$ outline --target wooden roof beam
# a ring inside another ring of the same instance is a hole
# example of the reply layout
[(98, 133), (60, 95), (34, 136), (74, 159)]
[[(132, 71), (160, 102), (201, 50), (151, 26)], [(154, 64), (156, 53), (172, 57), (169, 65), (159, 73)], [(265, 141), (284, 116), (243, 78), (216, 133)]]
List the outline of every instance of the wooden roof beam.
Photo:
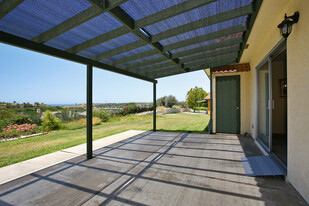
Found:
[(152, 42), (157, 42), (161, 40), (169, 38), (184, 33), (204, 27), (218, 23), (232, 19), (243, 16), (251, 14), (253, 11), (252, 5), (250, 4), (245, 6), (231, 10), (224, 12), (202, 19), (182, 25), (160, 33), (156, 34), (152, 36)]
[[(165, 46), (163, 46), (163, 51), (166, 51), (175, 49), (187, 46), (205, 41), (213, 39), (231, 35), (236, 33), (245, 31), (247, 26), (243, 25), (239, 25), (233, 27), (215, 32), (209, 33), (204, 35), (189, 39)], [(112, 62), (112, 65), (120, 65), (122, 61), (122, 63), (124, 63), (137, 60), (138, 59), (143, 58), (157, 54), (158, 53), (154, 51), (156, 50), (149, 50), (151, 51), (147, 51), (140, 54), (132, 55), (132, 56), (117, 60), (116, 62)], [(182, 64), (184, 62), (180, 60)]]
[(109, 63), (110, 65), (114, 65), (114, 66), (123, 64), (129, 62), (144, 58), (157, 54), (159, 53), (154, 49), (150, 49), (152, 50), (148, 50), (144, 52), (139, 53), (123, 58), (110, 62)]
[(100, 54), (96, 55), (90, 58), (94, 60), (99, 60), (104, 59), (108, 57), (112, 56), (128, 51), (133, 50), (133, 49), (141, 47), (146, 45), (144, 41), (140, 40), (133, 42), (116, 48), (111, 50), (109, 50)]
[(224, 37), (241, 32), (247, 31), (246, 30), (246, 25), (242, 24), (240, 25), (239, 25), (225, 29), (199, 36), (181, 41), (171, 44), (164, 46), (163, 48), (165, 51), (169, 51), (184, 47), (207, 41), (219, 38)]
[(195, 0), (193, 1), (185, 1), (176, 5), (170, 7), (150, 15), (137, 20), (136, 21), (136, 28), (143, 28), (153, 24), (167, 19), (172, 17), (189, 11), (197, 8), (211, 3), (216, 1), (218, 0)]
[(174, 53), (172, 54), (172, 58), (176, 58), (183, 57), (198, 53), (209, 50), (219, 49), (220, 48), (232, 46), (238, 44), (240, 44), (242, 41), (242, 37), (238, 37), (234, 38), (222, 41), (207, 45), (191, 49), (180, 52)]
[(152, 36), (144, 30), (145, 31), (137, 30), (136, 31), (135, 23), (134, 19), (127, 14), (123, 9), (118, 6), (110, 10), (109, 12), (117, 19), (130, 29), (132, 33), (138, 37), (147, 44), (151, 46), (158, 51), (158, 53), (162, 55), (165, 59), (169, 60), (174, 64), (181, 69), (183, 68), (183, 65), (179, 64), (179, 60), (177, 59), (172, 59), (169, 53), (163, 51), (163, 46), (158, 42), (151, 43)]
[(148, 77), (156, 79), (159, 78), (166, 77), (179, 74), (183, 74), (183, 73), (195, 71), (218, 66), (230, 64), (236, 63), (236, 59), (232, 59), (230, 60), (226, 60), (224, 61), (211, 63), (198, 66), (193, 68), (187, 69), (188, 70), (183, 72), (171, 69), (167, 69), (166, 71), (160, 71), (153, 73), (151, 73), (147, 74)]
[(74, 28), (107, 11), (127, 1), (128, 0), (103, 0), (105, 1), (94, 0), (95, 4), (99, 4), (102, 2), (104, 6), (104, 9), (98, 8), (97, 6), (93, 6), (77, 14), (61, 23), (46, 31), (33, 38), (31, 40), (39, 43), (43, 43), (48, 41), (70, 30)]
[(7, 15), (9, 13), (24, 1), (25, 0), (2, 0), (0, 3), (0, 19)]
[(213, 51), (206, 53), (204, 53), (199, 55), (191, 56), (180, 59), (180, 62), (183, 63), (184, 63), (201, 59), (206, 58), (217, 56), (222, 56), (227, 54), (234, 53), (239, 51), (239, 46), (234, 46), (236, 47), (227, 48)]

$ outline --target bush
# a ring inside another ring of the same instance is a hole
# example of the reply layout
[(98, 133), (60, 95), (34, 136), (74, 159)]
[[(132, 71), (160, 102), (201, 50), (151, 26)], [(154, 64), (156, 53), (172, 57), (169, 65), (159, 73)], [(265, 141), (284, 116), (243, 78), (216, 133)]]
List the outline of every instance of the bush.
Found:
[(54, 117), (53, 113), (51, 111), (47, 110), (46, 112), (45, 110), (44, 116), (42, 122), (42, 126), (48, 131), (58, 130), (61, 129), (62, 126), (61, 121), (60, 119)]
[(195, 107), (195, 110), (199, 111), (197, 110), (204, 111), (205, 111), (209, 108), (205, 107)]
[(153, 106), (142, 105), (138, 105), (135, 103), (129, 103), (125, 105), (121, 114), (124, 115), (133, 114), (142, 112), (147, 111), (151, 111), (153, 110)]
[(93, 117), (97, 117), (101, 119), (101, 122), (99, 123), (103, 122), (107, 122), (111, 117), (111, 115), (103, 109), (102, 109), (98, 111), (93, 111)]
[[(157, 100), (157, 105), (160, 106), (166, 106), (170, 107), (170, 108), (174, 106), (172, 105), (176, 105), (178, 101), (177, 100), (175, 96), (171, 95), (167, 96), (164, 96), (158, 99)], [(167, 103), (167, 105), (165, 104)], [(167, 99), (167, 102), (166, 101)]]
[(37, 126), (39, 127), (34, 127), (33, 132), (34, 134), (39, 133), (41, 133), (46, 132), (46, 128), (45, 130), (43, 126)]
[(101, 118), (95, 117), (93, 117), (92, 120), (92, 124), (93, 126), (101, 124), (102, 122)]
[(163, 106), (159, 106), (155, 109), (158, 110), (160, 110), (162, 113), (166, 113), (165, 112), (167, 108), (168, 107)]
[(31, 119), (27, 116), (23, 114), (17, 114), (13, 116), (9, 116), (9, 118), (7, 118), (0, 120), (0, 129), (2, 129), (10, 125), (18, 124), (16, 125), (24, 124), (28, 124), (32, 123)]

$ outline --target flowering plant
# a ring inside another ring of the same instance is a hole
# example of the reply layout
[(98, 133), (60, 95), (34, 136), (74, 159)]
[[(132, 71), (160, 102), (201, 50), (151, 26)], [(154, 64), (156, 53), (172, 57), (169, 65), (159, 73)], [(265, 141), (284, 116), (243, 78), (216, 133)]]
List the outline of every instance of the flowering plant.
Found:
[(17, 124), (6, 126), (8, 127), (3, 128), (1, 134), (0, 132), (0, 137), (3, 138), (12, 138), (17, 137), (23, 135), (29, 135), (35, 133), (34, 130), (35, 126), (36, 127), (38, 126), (35, 124), (30, 124), (24, 123), (26, 124), (17, 125)]

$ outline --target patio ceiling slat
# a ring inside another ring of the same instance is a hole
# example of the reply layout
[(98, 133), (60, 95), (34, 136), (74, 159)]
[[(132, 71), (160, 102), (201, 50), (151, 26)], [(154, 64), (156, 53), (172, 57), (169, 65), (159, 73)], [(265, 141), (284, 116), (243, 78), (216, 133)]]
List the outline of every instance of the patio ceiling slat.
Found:
[(251, 16), (250, 14), (249, 20), (247, 22), (247, 26), (248, 30), (244, 32), (243, 37), (243, 42), (241, 43), (239, 55), (237, 62), (239, 62), (243, 52), (246, 45), (246, 43), (248, 39), (252, 28), (254, 23), (259, 10), (263, 1), (264, 0), (254, 0), (253, 3), (252, 8), (253, 6), (253, 12)]
[[(211, 58), (205, 56), (196, 60), (199, 60), (194, 62), (185, 64), (185, 67), (187, 71), (192, 71), (192, 68), (201, 67), (206, 67), (203, 65), (210, 65), (224, 61), (232, 59), (235, 60), (237, 59), (237, 55), (238, 55), (237, 51), (232, 52), (234, 53), (227, 53), (215, 56)], [(149, 74), (155, 72), (163, 71), (166, 69), (155, 69), (157, 70), (150, 68), (152, 69), (147, 70), (148, 75)]]
[(87, 49), (103, 43), (123, 35), (129, 33), (129, 29), (127, 27), (123, 26), (120, 27), (115, 29), (98, 36), (83, 42), (70, 48), (66, 50), (67, 52), (76, 53), (80, 52)]
[[(163, 51), (168, 51), (187, 46), (209, 40), (226, 36), (240, 32), (242, 32), (246, 30), (246, 25), (240, 25), (233, 27), (215, 32), (209, 33), (208, 34), (189, 39), (181, 41), (176, 43), (163, 46)], [(128, 57), (122, 59), (125, 59), (121, 61), (121, 59), (117, 60), (118, 61), (123, 63), (132, 61), (150, 56), (151, 56), (157, 53), (154, 51), (147, 51), (142, 54), (144, 55), (135, 55)], [(114, 63), (111, 65), (119, 65), (118, 63)], [(183, 61), (180, 62), (183, 63)]]
[(160, 33), (156, 34), (152, 36), (152, 42), (157, 42), (161, 40), (181, 34), (187, 32), (194, 30), (214, 24), (229, 20), (235, 18), (251, 14), (253, 11), (252, 5), (250, 4), (246, 6), (224, 12), (202, 19), (182, 25)]
[(190, 72), (202, 69), (215, 67), (219, 65), (226, 65), (236, 63), (236, 59), (231, 59), (233, 60), (227, 60), (219, 62), (206, 64), (193, 68), (187, 71), (180, 71), (173, 69), (175, 70), (170, 69), (166, 70), (166, 72), (161, 71), (161, 70), (159, 71), (146, 74), (144, 74), (150, 77), (155, 79), (180, 74), (188, 72)]
[[(182, 13), (196, 8), (210, 3), (215, 1), (217, 0), (199, 0), (197, 1), (193, 1), (181, 3), (151, 15), (145, 17), (136, 21), (135, 24), (135, 28), (133, 29), (137, 29), (148, 26), (156, 22), (161, 21), (165, 19), (170, 18), (174, 16)], [(68, 49), (66, 51), (74, 53), (77, 53), (105, 42), (115, 38), (122, 35), (129, 33), (131, 31), (125, 26), (118, 28), (111, 31), (105, 34), (100, 35), (84, 42)], [(94, 4), (98, 5), (98, 1), (93, 1)]]
[(48, 41), (70, 30), (74, 28), (107, 11), (127, 1), (128, 0), (110, 0), (108, 1), (106, 0), (108, 6), (103, 10), (98, 8), (95, 6), (93, 6), (79, 13), (63, 22), (35, 37), (32, 40), (39, 43), (43, 43)]
[(44, 43), (62, 34), (87, 21), (103, 13), (104, 12), (100, 10), (94, 6), (91, 7), (81, 12), (61, 23), (50, 29), (45, 32), (44, 32), (33, 38), (31, 40), (39, 43)]
[(104, 59), (108, 57), (116, 55), (127, 51), (132, 50), (139, 47), (145, 46), (147, 44), (144, 41), (140, 40), (133, 42), (122, 46), (115, 49), (109, 50), (100, 54), (96, 55), (90, 58), (94, 60), (98, 60)]
[(110, 62), (108, 63), (111, 65), (119, 65), (129, 62), (139, 59), (140, 59), (150, 56), (157, 54), (157, 51), (153, 49), (151, 50), (150, 50), (143, 52), (123, 58)]
[(144, 66), (150, 65), (164, 61), (166, 61), (166, 59), (165, 58), (161, 56), (162, 57), (158, 57), (153, 59), (147, 60), (133, 64), (130, 65), (125, 67), (125, 68), (123, 69), (128, 70)]
[(139, 68), (135, 68), (128, 71), (134, 72), (136, 71), (139, 72), (140, 72), (144, 70), (152, 70), (165, 67), (171, 66), (174, 65), (170, 62), (162, 62), (164, 63), (157, 64), (150, 67)]
[(190, 62), (186, 64), (185, 63), (185, 68), (198, 67), (196, 66), (204, 65), (206, 61), (206, 65), (208, 63), (215, 63), (220, 62), (224, 60), (235, 59), (238, 57), (238, 53), (232, 53), (222, 56), (218, 56), (214, 58), (211, 59), (207, 58), (201, 59), (198, 61), (197, 61), (190, 63)]
[(242, 32), (246, 30), (246, 25), (239, 25), (230, 28), (218, 31), (195, 37), (195, 38), (188, 39), (171, 44), (165, 46), (162, 48), (166, 51), (169, 51), (180, 48), (203, 42), (214, 39), (231, 35), (237, 33)]
[(204, 53), (200, 55), (197, 55), (184, 58), (180, 60), (183, 63), (196, 60), (210, 57), (219, 56), (220, 56), (231, 53), (236, 52), (239, 50), (239, 47), (231, 47), (233, 48), (229, 48), (220, 50), (213, 51), (208, 53)]
[[(135, 28), (135, 22), (132, 17), (129, 16), (123, 9), (118, 6), (114, 8), (109, 11), (113, 16), (129, 28), (133, 34), (134, 34), (142, 40), (147, 44), (151, 46), (155, 49), (166, 59), (170, 61), (174, 64), (181, 69), (183, 68), (183, 65), (179, 64), (179, 60), (177, 59), (172, 59), (170, 55), (167, 53), (163, 51), (163, 46), (158, 42), (151, 43), (152, 36), (148, 33), (146, 31), (142, 32), (141, 30), (134, 30)], [(87, 0), (90, 1), (91, 3), (91, 0)]]
[(233, 64), (237, 63), (237, 59), (235, 58), (233, 59), (228, 59), (218, 62), (211, 64), (206, 64), (194, 67), (193, 66), (190, 70), (190, 72), (196, 71), (201, 69), (210, 68), (216, 67), (220, 65), (226, 65)]
[(159, 22), (172, 17), (186, 12), (213, 2), (218, 1), (216, 0), (195, 0), (193, 1), (186, 1), (170, 7), (150, 15), (140, 19), (136, 20), (136, 28), (143, 28), (155, 23)]
[[(206, 60), (210, 57), (218, 56), (217, 57), (214, 61), (216, 61), (222, 59), (227, 59), (225, 58), (232, 59), (232, 58), (236, 59), (238, 55), (237, 50), (238, 52), (238, 50), (237, 46), (235, 50), (235, 48), (231, 49), (227, 49), (225, 52), (221, 50), (214, 52), (214, 54), (212, 55), (210, 55), (204, 54), (191, 57), (188, 57), (186, 60), (188, 61), (180, 61), (184, 63), (186, 69), (187, 68), (198, 66), (197, 64), (198, 64)], [(144, 66), (146, 66), (161, 62), (163, 62), (165, 59), (161, 57), (159, 57), (157, 58), (148, 60), (136, 63), (129, 66), (125, 67), (126, 70), (128, 70)], [(185, 64), (185, 62), (189, 61), (193, 61), (195, 60), (201, 60), (196, 63), (190, 64)], [(150, 70), (154, 70), (151, 68), (150, 66)], [(213, 55), (215, 54), (219, 54), (220, 55)]]
[[(185, 67), (185, 69), (190, 69), (188, 68), (192, 66), (194, 67), (198, 66), (197, 64), (191, 65), (186, 65), (185, 63), (196, 60), (205, 59), (211, 57), (217, 56), (219, 58), (221, 57), (222, 59), (222, 55), (230, 54), (233, 53), (233, 57), (234, 59), (238, 57), (236, 56), (235, 58), (236, 53), (239, 49), (239, 46), (235, 46), (231, 48), (222, 49), (214, 51), (208, 52), (210, 53), (205, 53), (201, 55), (192, 56), (184, 58), (184, 59), (185, 60), (181, 59), (180, 60), (182, 64), (183, 62)], [(138, 71), (142, 72), (143, 70), (152, 71), (153, 71), (159, 68), (157, 67), (149, 67), (145, 68), (137, 68), (129, 71), (139, 70)], [(201, 52), (205, 52), (205, 50), (201, 50)], [(219, 44), (221, 43), (216, 43)], [(229, 41), (228, 39), (227, 41)], [(234, 43), (233, 45), (235, 45)], [(207, 46), (209, 46), (208, 44)], [(202, 63), (203, 65), (203, 62)]]
[(234, 38), (222, 41), (207, 45), (191, 49), (180, 52), (179, 52), (172, 54), (173, 59), (174, 57), (177, 58), (187, 56), (193, 54), (198, 53), (209, 50), (217, 49), (229, 46), (234, 46), (232, 45), (238, 44), (242, 42), (242, 37), (236, 37), (238, 38)]
[[(195, 67), (201, 65), (203, 65), (205, 61), (215, 62), (228, 59), (236, 59), (238, 54), (239, 47), (233, 47), (235, 48), (230, 48), (222, 50), (220, 50), (212, 52), (206, 54), (198, 55), (191, 57), (187, 57), (185, 61), (180, 60), (183, 62), (186, 69), (190, 69), (191, 67)], [(153, 67), (147, 67), (149, 68), (141, 69), (135, 69), (140, 71), (146, 70), (149, 72), (155, 71), (156, 69), (151, 68)], [(149, 64), (147, 65), (151, 65), (153, 63), (158, 63), (159, 61), (158, 57), (157, 59), (153, 59), (153, 61), (149, 61)], [(187, 62), (193, 62), (191, 61), (195, 61), (197, 62), (189, 63), (184, 63)], [(139, 66), (143, 65), (144, 62), (141, 62), (141, 64), (137, 66)], [(130, 68), (134, 68), (133, 64), (132, 67), (130, 64)], [(126, 69), (128, 68), (127, 66)]]
[(25, 0), (2, 0), (2, 2), (0, 2), (0, 19), (2, 18), (10, 12)]

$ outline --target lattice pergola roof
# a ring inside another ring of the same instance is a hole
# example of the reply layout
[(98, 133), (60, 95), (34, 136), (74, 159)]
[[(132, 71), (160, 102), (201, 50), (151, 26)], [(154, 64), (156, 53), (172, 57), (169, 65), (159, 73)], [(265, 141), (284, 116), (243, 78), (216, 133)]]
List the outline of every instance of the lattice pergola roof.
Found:
[(238, 63), (249, 35), (262, 0), (128, 0), (0, 0), (0, 41), (9, 44), (56, 56), (62, 58), (89, 65), (126, 75), (153, 82), (158, 78), (219, 66)]

